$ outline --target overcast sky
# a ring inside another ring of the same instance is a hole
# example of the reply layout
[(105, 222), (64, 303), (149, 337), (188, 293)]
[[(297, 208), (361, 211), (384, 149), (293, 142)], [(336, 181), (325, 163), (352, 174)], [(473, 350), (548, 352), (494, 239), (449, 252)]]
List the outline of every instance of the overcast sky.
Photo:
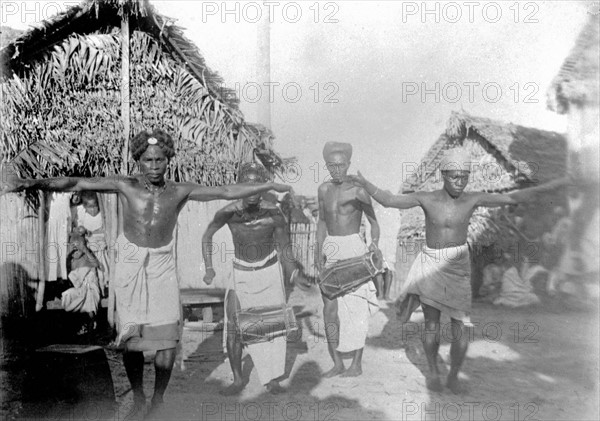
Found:
[[(200, 50), (210, 67), (221, 74), (229, 87), (238, 89), (243, 111), (250, 122), (257, 119), (256, 95), (257, 15), (271, 7), (271, 80), (273, 85), (272, 128), (276, 136), (276, 150), (285, 156), (297, 156), (303, 175), (293, 184), (298, 193), (313, 195), (325, 176), (321, 154), (323, 144), (330, 140), (351, 142), (354, 146), (351, 172), (358, 169), (382, 187), (397, 191), (401, 183), (403, 162), (418, 162), (444, 129), (451, 111), (461, 109), (472, 114), (543, 129), (566, 132), (566, 119), (546, 109), (546, 92), (586, 19), (587, 7), (585, 3), (569, 1), (525, 2), (381, 2), (369, 1), (313, 2), (226, 2), (227, 14), (223, 2), (206, 2), (170, 0), (151, 2), (161, 13), (174, 18)], [(23, 10), (21, 3), (2, 1), (2, 25), (22, 28), (65, 6), (66, 2), (26, 2), (29, 9)], [(268, 88), (263, 86), (262, 95), (269, 95)]]

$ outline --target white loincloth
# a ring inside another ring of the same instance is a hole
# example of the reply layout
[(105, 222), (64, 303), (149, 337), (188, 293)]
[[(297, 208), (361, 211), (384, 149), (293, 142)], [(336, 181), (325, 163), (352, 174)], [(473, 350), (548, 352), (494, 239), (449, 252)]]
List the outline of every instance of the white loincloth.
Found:
[(128, 241), (124, 235), (120, 235), (117, 241), (118, 251), (117, 263), (115, 269), (115, 294), (118, 319), (117, 324), (117, 344), (131, 351), (148, 351), (175, 348), (181, 336), (181, 308), (175, 260), (173, 255), (174, 239), (167, 245), (157, 248), (141, 247)]
[[(379, 307), (376, 295), (376, 289), (373, 282), (369, 281), (354, 291), (336, 299), (338, 306), (338, 315), (340, 326), (338, 352), (348, 352), (364, 348), (369, 326), (369, 317), (378, 311)], [(327, 258), (325, 266), (329, 266), (340, 260), (365, 255), (369, 250), (358, 233), (345, 236), (327, 236), (323, 244), (323, 252)]]
[(470, 316), (472, 296), (471, 283), (471, 265), (468, 244), (440, 249), (434, 249), (424, 246), (410, 268), (405, 284), (402, 288), (398, 302), (403, 302), (409, 294), (418, 295), (421, 302), (437, 309), (454, 319), (461, 321), (467, 325), (471, 325)]
[[(234, 258), (234, 271), (233, 271), (235, 290), (241, 309), (253, 307), (282, 305), (286, 302), (282, 284), (282, 275), (280, 263), (276, 262), (267, 267), (261, 268), (268, 261), (276, 257), (276, 250), (260, 262), (247, 262)], [(256, 368), (261, 384), (265, 385), (274, 379), (281, 377), (285, 372), (286, 346), (286, 336), (280, 336), (269, 341), (247, 345), (247, 349)], [(224, 340), (228, 334), (235, 334), (228, 329), (227, 311), (226, 307), (225, 312), (225, 329)], [(235, 265), (243, 266), (257, 269), (248, 271), (236, 269)], [(228, 300), (226, 295), (225, 303), (227, 308)], [(231, 293), (229, 288), (227, 294)]]
[(92, 313), (96, 313), (100, 299), (100, 290), (98, 284), (98, 279), (96, 269), (91, 267), (80, 267), (69, 272), (69, 280), (73, 283), (74, 287), (68, 289), (62, 293), (61, 300), (62, 305), (65, 311), (73, 312)]

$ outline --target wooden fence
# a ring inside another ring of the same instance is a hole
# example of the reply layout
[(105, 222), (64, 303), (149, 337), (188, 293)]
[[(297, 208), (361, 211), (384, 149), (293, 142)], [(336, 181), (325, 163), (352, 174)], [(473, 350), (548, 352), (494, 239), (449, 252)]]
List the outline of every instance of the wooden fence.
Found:
[(307, 275), (316, 278), (317, 276), (317, 272), (314, 260), (316, 241), (316, 224), (310, 224), (292, 223), (290, 229), (290, 237), (292, 248), (295, 257), (297, 261), (301, 262)]

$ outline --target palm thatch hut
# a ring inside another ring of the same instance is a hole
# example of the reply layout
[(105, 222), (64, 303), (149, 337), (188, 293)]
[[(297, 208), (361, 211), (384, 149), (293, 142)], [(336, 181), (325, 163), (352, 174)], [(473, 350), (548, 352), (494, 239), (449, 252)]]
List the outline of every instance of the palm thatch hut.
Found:
[(592, 12), (588, 14), (588, 19), (577, 39), (574, 46), (564, 61), (558, 73), (553, 80), (548, 91), (548, 108), (560, 114), (566, 114), (568, 119), (568, 138), (573, 160), (572, 166), (574, 170), (578, 170), (580, 166), (584, 166), (586, 177), (590, 177), (590, 170), (598, 181), (598, 141), (600, 134), (600, 14)]
[[(406, 177), (402, 187), (402, 193), (439, 190), (443, 184), (439, 170), (439, 164), (445, 150), (460, 145), (470, 151), (474, 167), (466, 191), (506, 192), (555, 179), (566, 174), (567, 144), (565, 137), (557, 133), (525, 127), (461, 113), (453, 112), (448, 122), (446, 130), (429, 150), (415, 171)], [(565, 204), (565, 191), (561, 190), (540, 195), (537, 201), (519, 209), (501, 208), (481, 208), (476, 210), (469, 224), (468, 241), (474, 257), (484, 254), (491, 258), (505, 252), (511, 253), (516, 261), (525, 255), (530, 258), (540, 258), (534, 241), (554, 224), (552, 213), (547, 210)], [(401, 212), (397, 269), (401, 280), (405, 279), (408, 270), (425, 239), (424, 212), (419, 208)], [(476, 283), (480, 267), (476, 265), (473, 278)], [(523, 223), (516, 224), (515, 217), (519, 213)]]
[[(208, 67), (198, 49), (169, 18), (160, 14), (145, 0), (87, 0), (25, 32), (0, 51), (1, 87), (0, 113), (2, 120), (0, 150), (2, 163), (10, 162), (21, 177), (78, 176), (106, 176), (136, 172), (127, 150), (129, 136), (144, 129), (163, 128), (174, 137), (176, 153), (170, 164), (167, 176), (176, 181), (191, 181), (210, 186), (234, 183), (241, 163), (257, 159), (275, 173), (285, 162), (273, 150), (273, 135), (264, 127), (247, 123), (238, 107), (238, 99), (232, 90), (226, 89), (220, 76)], [(26, 317), (34, 308), (29, 301), (24, 279), (44, 281), (46, 195), (29, 194), (33, 207), (27, 206), (22, 196), (8, 195), (0, 198), (2, 251), (0, 259), (0, 305), (2, 316)], [(202, 278), (197, 238), (220, 203), (191, 204), (182, 212), (178, 233), (178, 268), (184, 280), (183, 286), (195, 286)], [(113, 194), (102, 194), (101, 201), (109, 243), (115, 241), (119, 228), (118, 205)], [(227, 273), (226, 262), (216, 259), (223, 267), (222, 273)]]
[[(580, 258), (585, 262), (580, 269), (593, 275), (589, 279), (593, 283), (586, 285), (588, 296), (598, 298), (598, 249), (600, 245), (600, 199), (599, 195), (600, 175), (600, 152), (599, 148), (600, 128), (600, 17), (598, 4), (591, 4), (588, 19), (577, 39), (574, 46), (564, 61), (548, 92), (548, 108), (560, 114), (566, 115), (568, 120), (568, 130), (567, 135), (570, 151), (570, 171), (582, 180), (577, 189), (582, 198), (580, 206), (570, 215), (573, 226), (568, 243), (571, 247), (579, 249), (584, 253)], [(586, 277), (574, 277), (578, 283)]]

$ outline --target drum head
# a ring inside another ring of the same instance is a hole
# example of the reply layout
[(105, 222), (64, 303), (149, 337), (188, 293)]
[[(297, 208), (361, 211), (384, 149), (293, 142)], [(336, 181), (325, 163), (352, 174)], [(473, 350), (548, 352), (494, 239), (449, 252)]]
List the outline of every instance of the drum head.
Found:
[(373, 265), (377, 271), (383, 271), (384, 266), (384, 262), (383, 257), (381, 250), (377, 249), (377, 250), (373, 251), (371, 257), (371, 261)]

